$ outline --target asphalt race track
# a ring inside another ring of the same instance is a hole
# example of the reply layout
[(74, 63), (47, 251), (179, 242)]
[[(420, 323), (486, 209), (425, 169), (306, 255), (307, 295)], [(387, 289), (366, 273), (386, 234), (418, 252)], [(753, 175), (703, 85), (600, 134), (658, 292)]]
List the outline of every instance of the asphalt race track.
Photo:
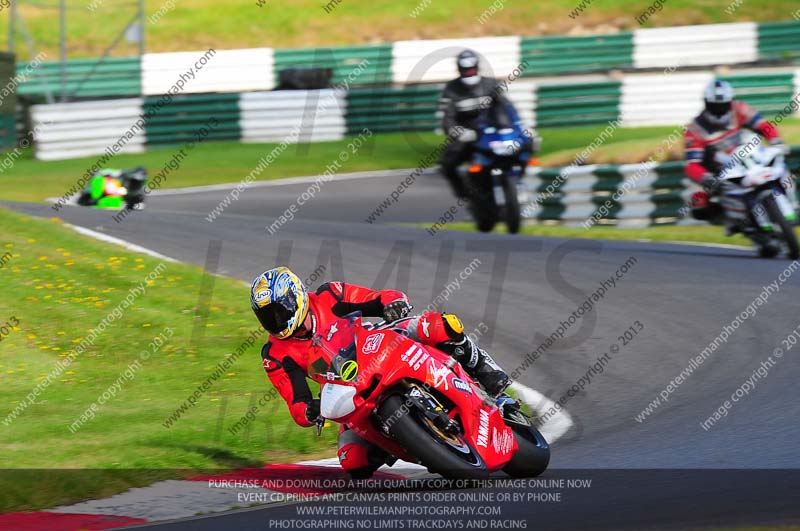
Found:
[[(375, 287), (394, 286), (407, 290), (418, 309), (423, 308), (472, 263), (471, 271), (450, 294), (444, 309), (458, 314), (470, 331), (483, 321), (490, 330), (480, 341), (510, 373), (611, 276), (617, 282), (522, 373), (517, 380), (557, 402), (610, 347), (618, 347), (601, 372), (563, 404), (575, 425), (553, 445), (551, 466), (544, 478), (575, 477), (594, 478), (591, 489), (566, 491), (560, 504), (505, 504), (502, 519), (527, 519), (529, 529), (674, 528), (786, 522), (800, 519), (798, 464), (800, 429), (798, 345), (777, 359), (775, 350), (800, 323), (799, 274), (787, 278), (711, 355), (667, 395), (667, 399), (640, 422), (635, 419), (749, 304), (792, 263), (787, 260), (759, 260), (749, 251), (702, 246), (517, 237), (444, 231), (431, 236), (423, 229), (394, 222), (432, 223), (455, 202), (444, 183), (434, 176), (421, 176), (373, 225), (364, 221), (401, 181), (404, 173), (392, 176), (346, 179), (329, 183), (272, 236), (264, 229), (309, 187), (309, 182), (251, 187), (213, 223), (204, 219), (228, 192), (221, 189), (151, 196), (147, 209), (117, 223), (109, 212), (67, 206), (57, 214), (47, 205), (10, 203), (15, 210), (43, 217), (59, 216), (67, 222), (118, 237), (174, 258), (203, 266), (212, 240), (223, 241), (218, 273), (246, 280), (281, 261), (304, 278), (323, 263), (329, 268), (318, 283), (335, 278)], [(239, 510), (216, 517), (143, 526), (142, 530), (268, 529), (272, 519), (299, 518), (293, 504)], [(706, 430), (701, 425), (772, 356), (773, 364), (729, 410), (727, 416)], [(638, 331), (629, 341), (619, 338), (631, 328)], [(260, 360), (253, 360), (252, 370), (261, 371)]]

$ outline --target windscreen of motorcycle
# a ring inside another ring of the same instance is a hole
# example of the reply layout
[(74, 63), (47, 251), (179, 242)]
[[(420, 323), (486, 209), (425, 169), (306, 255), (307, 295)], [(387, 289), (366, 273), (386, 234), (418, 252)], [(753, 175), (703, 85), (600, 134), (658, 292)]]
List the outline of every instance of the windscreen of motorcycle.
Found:
[(356, 351), (356, 329), (360, 324), (360, 313), (354, 313), (332, 322), (329, 327), (315, 334), (312, 340), (312, 348), (310, 349), (308, 371), (309, 376), (316, 379), (321, 378), (328, 381), (340, 379), (346, 382), (352, 382), (356, 380), (358, 375), (358, 367)]

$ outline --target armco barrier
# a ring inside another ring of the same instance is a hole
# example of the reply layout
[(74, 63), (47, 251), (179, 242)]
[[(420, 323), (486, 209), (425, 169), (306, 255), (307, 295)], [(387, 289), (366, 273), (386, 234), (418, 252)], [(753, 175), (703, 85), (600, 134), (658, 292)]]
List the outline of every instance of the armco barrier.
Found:
[(15, 78), (16, 74), (15, 67), (15, 59), (13, 54), (0, 52), (0, 86), (2, 89), (0, 96), (0, 153), (15, 146), (17, 136), (16, 131), (17, 122), (16, 118), (17, 96), (16, 98)]
[(209, 128), (204, 137), (205, 140), (239, 140), (241, 136), (239, 104), (240, 94), (191, 94), (174, 96), (169, 103), (160, 107), (156, 106), (161, 97), (146, 97), (143, 101), (143, 111), (147, 117), (146, 124), (146, 145), (168, 145), (181, 144), (197, 138), (197, 132), (202, 126), (207, 126), (210, 119), (216, 120), (214, 128)]
[[(794, 96), (793, 100), (797, 102), (798, 95), (800, 95), (800, 70), (796, 70), (794, 77)], [(800, 108), (793, 114), (796, 116), (800, 116)]]
[(94, 59), (74, 59), (67, 62), (65, 67), (66, 79), (63, 88), (61, 80), (62, 67), (59, 61), (45, 61), (28, 70), (29, 63), (17, 63), (17, 72), (21, 75), (27, 72), (26, 78), (21, 80), (18, 89), (19, 94), (41, 100), (49, 90), (55, 97), (59, 97), (64, 89), (69, 98), (82, 98), (106, 96), (120, 97), (141, 95), (141, 70), (139, 57), (130, 57), (118, 58), (108, 57), (102, 60)]
[(763, 23), (758, 25), (758, 55), (760, 60), (768, 61), (769, 60), (791, 61), (796, 62), (800, 61), (800, 27), (800, 22), (796, 21), (786, 22)]
[[(356, 134), (366, 127), (375, 132), (436, 131), (441, 120), (438, 104), (442, 84), (419, 84), (395, 89), (379, 88), (354, 88), (349, 91), (328, 89), (320, 91), (266, 91), (225, 94), (183, 94), (173, 97), (173, 101), (147, 119), (147, 144), (175, 144), (183, 142), (197, 127), (213, 115), (220, 125), (211, 133), (212, 138), (259, 142), (283, 141), (295, 127), (300, 131), (298, 142), (340, 139), (347, 134)], [(680, 126), (688, 122), (702, 109), (702, 90), (714, 78), (711, 72), (636, 74), (623, 76), (622, 81), (590, 81), (578, 84), (535, 83), (524, 78), (508, 83), (507, 97), (514, 103), (527, 126), (546, 127), (601, 125), (621, 119), (621, 127), (664, 126)], [(789, 103), (800, 95), (800, 72), (728, 76), (743, 100), (752, 104), (769, 118), (779, 112), (788, 115)], [(78, 135), (71, 146), (78, 148), (83, 138), (93, 147), (95, 139)], [(80, 150), (57, 150), (61, 156), (79, 156)], [(146, 112), (158, 98), (148, 96), (143, 103)], [(103, 128), (112, 115), (103, 115), (98, 118), (98, 127)], [(83, 127), (92, 127), (90, 114), (84, 118)], [(55, 109), (72, 109), (71, 104), (59, 104)], [(46, 112), (47, 106), (38, 106), (39, 113)], [(49, 147), (43, 145), (41, 153), (47, 152)]]
[(231, 92), (238, 92), (256, 90), (269, 90), (274, 87), (273, 64), (273, 50), (269, 48), (256, 48), (234, 50), (202, 51), (171, 53), (145, 54), (142, 58), (142, 93), (146, 95), (167, 94), (180, 78), (186, 81), (180, 93)]
[(31, 125), (35, 133), (35, 157), (40, 160), (57, 160), (95, 155), (144, 152), (145, 132), (142, 121), (141, 126), (137, 125), (143, 110), (143, 100), (139, 98), (126, 99), (43, 105), (35, 105), (31, 107)]
[(366, 127), (375, 132), (422, 131), (433, 131), (439, 126), (439, 120), (436, 113), (440, 94), (442, 89), (442, 85), (417, 85), (398, 89), (352, 89), (347, 94), (347, 112), (346, 117), (348, 134), (354, 134)]
[(456, 78), (458, 74), (455, 62), (456, 55), (466, 48), (473, 49), (482, 56), (481, 69), (483, 75), (498, 78), (505, 78), (521, 65), (521, 37), (503, 37), (460, 39), (402, 41), (394, 43), (392, 51), (393, 56), (392, 69), (394, 82), (403, 84), (423, 82), (441, 82)]
[(523, 37), (521, 41), (521, 60), (527, 63), (525, 70), (525, 76), (591, 72), (633, 67), (633, 38), (630, 32), (616, 34), (579, 37), (548, 36), (544, 37)]
[(240, 95), (241, 129), (243, 142), (307, 142), (342, 139), (348, 130), (345, 117), (347, 106), (345, 91), (327, 89), (316, 91), (282, 91), (245, 93)]
[(700, 25), (636, 30), (633, 37), (634, 43), (634, 67), (641, 68), (672, 67), (746, 63), (758, 60), (758, 38), (757, 25), (753, 23), (736, 23), (730, 24)]
[[(568, 225), (583, 226), (599, 225), (640, 226), (671, 224), (683, 221), (687, 213), (686, 206), (693, 191), (700, 189), (683, 175), (685, 164), (682, 160), (662, 163), (649, 163), (618, 165), (592, 165), (562, 168), (529, 168), (524, 182), (533, 202), (522, 207), (527, 218), (549, 223), (558, 222)], [(794, 147), (788, 158), (789, 166), (796, 175), (800, 170), (800, 147)]]
[(737, 99), (741, 100), (757, 108), (763, 113), (768, 115), (777, 113), (786, 106), (787, 102), (791, 101), (795, 94), (795, 73), (776, 73), (772, 74), (722, 76), (718, 78), (730, 82), (734, 88)]
[(544, 127), (573, 126), (605, 123), (617, 119), (619, 115), (621, 88), (621, 82), (601, 81), (600, 82), (562, 85), (542, 85), (538, 87), (535, 111), (537, 126)]
[[(656, 223), (675, 223), (678, 219), (678, 213), (682, 205), (679, 199), (684, 188), (683, 179), (668, 183), (659, 180), (659, 164), (631, 164), (618, 166), (605, 166), (591, 165), (572, 168), (529, 168), (525, 181), (535, 204), (522, 207), (528, 218), (544, 222), (559, 222), (568, 225), (580, 226), (586, 223), (593, 225), (645, 226)], [(670, 203), (669, 208), (660, 208), (658, 200), (666, 194), (670, 194), (679, 200)], [(614, 194), (624, 188), (627, 192)]]
[(538, 125), (537, 120), (537, 109), (539, 93), (537, 83), (527, 80), (519, 79), (508, 84), (508, 88), (505, 95), (514, 105), (523, 123), (529, 127), (535, 127)]
[(278, 81), (279, 72), (284, 69), (295, 68), (308, 68), (312, 67), (331, 68), (333, 72), (332, 85), (343, 85), (386, 84), (392, 82), (392, 45), (382, 43), (382, 45), (324, 48), (281, 49), (274, 50), (274, 76)]
[(621, 89), (620, 114), (623, 127), (678, 125), (687, 123), (702, 110), (702, 96), (704, 88), (715, 78), (711, 72), (701, 72), (699, 73), (685, 73), (633, 75), (623, 77)]

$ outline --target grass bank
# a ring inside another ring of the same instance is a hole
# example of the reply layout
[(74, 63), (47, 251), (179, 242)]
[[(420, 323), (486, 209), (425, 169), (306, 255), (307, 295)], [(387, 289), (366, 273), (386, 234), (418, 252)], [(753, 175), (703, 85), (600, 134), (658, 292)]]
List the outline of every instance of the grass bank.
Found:
[[(553, 0), (546, 2), (522, 2), (474, 0), (412, 0), (408, 2), (374, 0), (367, 5), (358, 0), (238, 0), (222, 3), (215, 0), (145, 0), (145, 39), (148, 52), (200, 50), (212, 46), (218, 49), (250, 47), (292, 47), (327, 46), (379, 43), (418, 38), (435, 39), (476, 36), (583, 34), (590, 32), (608, 33), (640, 28), (635, 18), (653, 5), (650, 0), (608, 0), (601, 2), (574, 0)], [(798, 7), (794, 0), (774, 0), (770, 2), (698, 2), (691, 0), (671, 0), (648, 18), (645, 27), (652, 27), (748, 21), (790, 20)], [(135, 3), (121, 5), (110, 0), (67, 0), (67, 46), (70, 57), (98, 57), (135, 13)], [(34, 41), (54, 61), (58, 56), (58, 3), (20, 0), (17, 6)], [(136, 55), (136, 44), (124, 42), (114, 53)], [(0, 11), (0, 24), (7, 25), (9, 9)], [(729, 4), (736, 9), (725, 10)]]
[[(336, 429), (328, 430), (323, 439), (293, 424), (280, 397), (260, 406), (256, 400), (272, 389), (261, 367), (260, 348), (264, 340), (250, 311), (246, 285), (236, 280), (215, 277), (211, 284), (199, 268), (131, 253), (120, 248), (79, 235), (56, 220), (33, 219), (0, 208), (2, 267), (0, 271), (0, 390), (3, 469), (14, 468), (0, 473), (0, 512), (49, 507), (90, 497), (104, 496), (166, 477), (179, 477), (189, 471), (285, 462), (333, 452)], [(255, 421), (237, 430), (232, 427), (256, 404)], [(205, 382), (209, 382), (190, 407), (185, 402)]]
[[(436, 150), (445, 137), (432, 133), (396, 133), (392, 134), (377, 134), (354, 154), (348, 148), (348, 140), (291, 145), (275, 157), (273, 161), (253, 178), (263, 180), (320, 174), (346, 150), (349, 156), (337, 172), (410, 168), (418, 167), (420, 160)], [(199, 144), (182, 159), (178, 168), (169, 172), (161, 187), (168, 188), (236, 182), (244, 179), (260, 164), (258, 160), (271, 154), (278, 144), (243, 144), (236, 142), (204, 142)], [(3, 185), (0, 189), (0, 200), (42, 201), (46, 198), (62, 196), (97, 160), (98, 156), (47, 162), (35, 160), (31, 150), (26, 150), (18, 157), (14, 157), (11, 166), (1, 174)], [(593, 142), (604, 127), (600, 126), (542, 129), (538, 133), (544, 137), (543, 149), (540, 154), (543, 164), (565, 161), (568, 165), (583, 148)], [(108, 163), (109, 167), (127, 168), (143, 165), (153, 177), (169, 163), (181, 146), (148, 149), (146, 153), (117, 155)], [(611, 142), (648, 142), (655, 148), (672, 129), (662, 127), (617, 129)], [(609, 148), (603, 145), (598, 151)]]
[[(634, 241), (706, 243), (723, 244), (751, 247), (751, 242), (741, 234), (726, 238), (724, 228), (712, 226), (679, 226), (675, 225), (634, 228), (619, 228), (611, 226), (596, 226), (586, 229), (582, 227), (572, 227), (553, 225), (526, 225), (521, 228), (520, 234), (534, 236)], [(475, 231), (474, 223), (454, 223), (445, 227), (452, 230)], [(494, 232), (501, 233), (506, 232), (505, 225), (499, 224)], [(800, 228), (796, 228), (796, 231), (800, 237)]]

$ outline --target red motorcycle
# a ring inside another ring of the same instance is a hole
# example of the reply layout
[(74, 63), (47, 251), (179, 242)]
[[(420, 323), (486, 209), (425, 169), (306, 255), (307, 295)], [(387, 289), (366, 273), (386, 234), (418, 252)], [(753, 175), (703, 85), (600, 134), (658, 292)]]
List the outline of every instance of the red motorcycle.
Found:
[[(501, 470), (514, 477), (532, 477), (541, 474), (548, 466), (550, 454), (549, 445), (530, 420), (518, 407), (497, 407), (498, 401), (489, 397), (452, 357), (434, 348), (419, 344), (405, 335), (402, 322), (384, 323), (376, 326), (362, 322), (360, 314), (355, 313), (333, 322), (330, 327), (314, 336), (309, 364), (309, 375), (320, 384), (321, 417), (345, 424), (363, 438), (399, 458), (424, 465), (432, 472), (454, 479), (482, 478), (493, 472)], [(505, 397), (505, 402), (514, 404), (510, 398)]]

